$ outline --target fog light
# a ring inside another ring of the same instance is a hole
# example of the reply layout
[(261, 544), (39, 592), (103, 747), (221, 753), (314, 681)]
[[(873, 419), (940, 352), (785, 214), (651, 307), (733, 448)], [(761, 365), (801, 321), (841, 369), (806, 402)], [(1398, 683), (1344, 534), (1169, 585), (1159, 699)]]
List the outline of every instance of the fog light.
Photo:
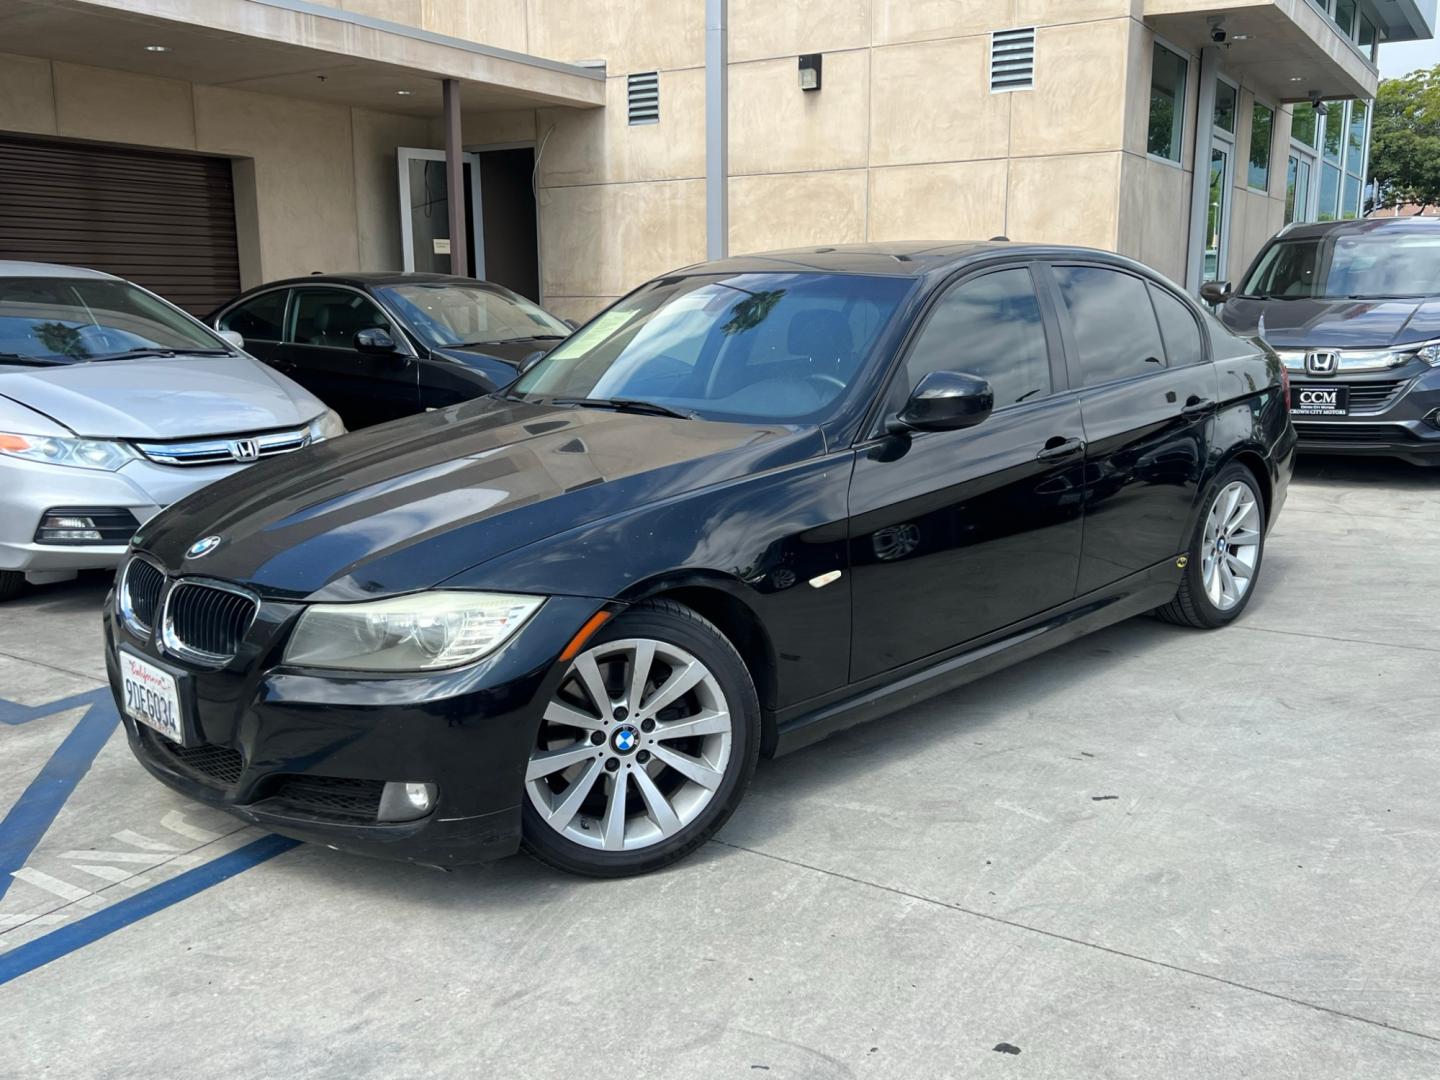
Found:
[(77, 541), (98, 541), (102, 539), (102, 534), (91, 517), (86, 516), (46, 513), (42, 519), (36, 534), (36, 542)]
[(1425, 417), (1426, 421), (1434, 428), (1440, 429), (1440, 409), (1436, 409)]
[(430, 813), (434, 806), (437, 796), (437, 786), (429, 783), (391, 781), (385, 784), (379, 806), (378, 820), (392, 822), (415, 820)]

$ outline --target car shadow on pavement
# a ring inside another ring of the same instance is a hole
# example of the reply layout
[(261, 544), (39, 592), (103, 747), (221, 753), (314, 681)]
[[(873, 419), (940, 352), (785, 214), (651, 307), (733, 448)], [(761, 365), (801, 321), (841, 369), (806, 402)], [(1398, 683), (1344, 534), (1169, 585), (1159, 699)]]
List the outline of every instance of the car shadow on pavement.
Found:
[(1413, 464), (1393, 458), (1302, 454), (1298, 457), (1293, 483), (1303, 485), (1350, 486), (1362, 484), (1400, 490), (1440, 491), (1440, 468)]

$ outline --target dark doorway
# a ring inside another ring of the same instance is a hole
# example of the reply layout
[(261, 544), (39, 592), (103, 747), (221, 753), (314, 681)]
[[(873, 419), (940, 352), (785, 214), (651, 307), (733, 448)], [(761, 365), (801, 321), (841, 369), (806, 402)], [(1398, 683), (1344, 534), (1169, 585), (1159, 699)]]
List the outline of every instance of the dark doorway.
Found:
[(535, 151), (527, 147), (518, 149), (483, 150), (479, 151), (485, 278), (533, 300), (540, 299), (535, 198), (532, 183)]

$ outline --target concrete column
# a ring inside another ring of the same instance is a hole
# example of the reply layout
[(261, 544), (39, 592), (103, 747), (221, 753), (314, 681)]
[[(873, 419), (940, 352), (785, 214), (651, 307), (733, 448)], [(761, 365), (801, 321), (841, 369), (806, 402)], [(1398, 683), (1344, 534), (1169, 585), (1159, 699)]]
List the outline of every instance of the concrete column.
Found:
[(1209, 46), (1201, 50), (1196, 112), (1186, 281), (1187, 290), (1197, 295), (1202, 282), (1209, 202), (1209, 172), (1213, 141), (1215, 100), (1220, 51), (1217, 47)]
[(707, 258), (712, 260), (725, 258), (728, 254), (728, 92), (727, 0), (706, 0), (706, 214)]
[(451, 274), (468, 276), (468, 241), (467, 204), (464, 179), (464, 160), (461, 127), (461, 109), (459, 80), (445, 78), (443, 86), (447, 195), (449, 221)]

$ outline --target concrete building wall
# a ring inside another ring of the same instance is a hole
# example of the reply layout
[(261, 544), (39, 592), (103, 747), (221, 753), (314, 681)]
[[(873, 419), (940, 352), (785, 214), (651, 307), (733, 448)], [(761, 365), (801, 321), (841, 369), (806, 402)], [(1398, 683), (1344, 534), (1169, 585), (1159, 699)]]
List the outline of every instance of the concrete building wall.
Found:
[(403, 145), (432, 145), (429, 122), (390, 114), (27, 57), (0, 55), (0, 131), (55, 136), (219, 155), (235, 159), (236, 206), (243, 285), (316, 270), (378, 269), (399, 266), (395, 147)]

